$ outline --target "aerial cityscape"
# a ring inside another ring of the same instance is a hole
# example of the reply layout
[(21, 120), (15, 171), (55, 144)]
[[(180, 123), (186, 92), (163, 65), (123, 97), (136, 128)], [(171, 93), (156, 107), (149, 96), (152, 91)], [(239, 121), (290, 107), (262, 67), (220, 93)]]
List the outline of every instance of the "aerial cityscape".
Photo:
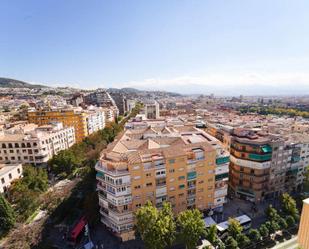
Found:
[(262, 248), (285, 249), (309, 249), (309, 77), (308, 73), (309, 3), (303, 0), (290, 1), (160, 1), (36, 1), (4, 1), (0, 5), (2, 12), (0, 19), (0, 182), (0, 249), (11, 249), (257, 249)]

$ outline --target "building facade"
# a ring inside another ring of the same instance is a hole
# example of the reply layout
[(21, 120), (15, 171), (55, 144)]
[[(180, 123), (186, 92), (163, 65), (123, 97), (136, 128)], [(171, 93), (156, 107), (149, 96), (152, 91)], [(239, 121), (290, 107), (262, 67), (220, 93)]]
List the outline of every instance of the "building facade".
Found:
[(97, 108), (93, 108), (88, 110), (84, 110), (80, 108), (73, 108), (69, 109), (45, 110), (38, 110), (28, 112), (28, 119), (29, 123), (33, 123), (39, 125), (46, 125), (52, 122), (62, 122), (65, 127), (74, 127), (75, 133), (76, 142), (80, 142), (86, 137), (96, 131), (105, 127), (107, 113), (109, 109)]
[(31, 164), (39, 166), (46, 166), (47, 161), (54, 155), (60, 151), (71, 147), (75, 142), (75, 136), (74, 127), (69, 127), (63, 128), (62, 123), (56, 123), (51, 125), (47, 125), (39, 127), (33, 124), (23, 125), (11, 128), (7, 130), (2, 130), (0, 136), (0, 163), (11, 164), (15, 164), (19, 163), (26, 164)]
[(0, 193), (5, 193), (8, 189), (11, 184), (11, 182), (22, 177), (22, 171), (23, 173), (22, 165), (20, 164), (14, 164), (10, 165), (0, 164)]
[(133, 227), (134, 223), (133, 212), (150, 200), (159, 209), (165, 200), (170, 202), (174, 212), (178, 213), (189, 208), (197, 208), (202, 211), (214, 209), (221, 210), (227, 193), (228, 169), (229, 154), (220, 147), (216, 140), (200, 130), (190, 127), (182, 127), (148, 127), (144, 129), (137, 129), (127, 130), (118, 140), (111, 144), (104, 150), (100, 159), (96, 166), (97, 173), (99, 201), (101, 218), (101, 222), (104, 224), (123, 240), (134, 239)]
[(156, 101), (146, 101), (145, 103), (144, 101), (144, 106), (143, 111), (147, 119), (158, 119), (160, 116), (160, 112), (159, 103)]
[(305, 249), (309, 248), (309, 228), (308, 230), (309, 224), (309, 198), (304, 200), (303, 201), (303, 208), (302, 210), (300, 222), (298, 234), (298, 242), (300, 247), (304, 249)]
[(28, 112), (28, 119), (29, 123), (33, 123), (39, 125), (39, 126), (51, 124), (49, 123), (54, 122), (59, 122), (63, 123), (63, 126), (68, 127), (74, 127), (75, 132), (75, 136), (76, 142), (80, 142), (88, 135), (87, 120), (87, 113), (73, 109), (57, 109), (55, 110), (37, 110)]

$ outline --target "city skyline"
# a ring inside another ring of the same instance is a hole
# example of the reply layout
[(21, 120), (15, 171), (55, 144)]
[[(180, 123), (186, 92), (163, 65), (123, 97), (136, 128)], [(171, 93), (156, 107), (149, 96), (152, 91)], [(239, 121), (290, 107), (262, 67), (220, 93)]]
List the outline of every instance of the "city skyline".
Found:
[(308, 69), (309, 53), (307, 45), (309, 41), (308, 29), (305, 24), (309, 21), (306, 12), (309, 6), (308, 2), (298, 0), (290, 4), (286, 1), (261, 1), (249, 2), (235, 1), (227, 3), (222, 1), (181, 1), (131, 2), (94, 1), (91, 5), (83, 1), (68, 1), (64, 3), (59, 1), (27, 1), (27, 4), (20, 1), (4, 1), (0, 4), (4, 14), (0, 18), (0, 30), (3, 35), (0, 41), (0, 75), (32, 83), (39, 83), (51, 86), (69, 86), (81, 88), (116, 87), (114, 88), (132, 87), (144, 90), (163, 90), (181, 93), (198, 94), (198, 93), (224, 95), (301, 95), (309, 93), (309, 78)]

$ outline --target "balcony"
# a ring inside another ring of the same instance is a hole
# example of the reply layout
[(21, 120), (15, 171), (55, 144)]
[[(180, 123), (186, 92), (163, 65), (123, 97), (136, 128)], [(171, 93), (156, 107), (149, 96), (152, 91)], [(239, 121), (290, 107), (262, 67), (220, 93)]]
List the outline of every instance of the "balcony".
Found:
[(267, 161), (271, 160), (272, 156), (272, 154), (263, 154), (265, 155), (250, 153), (248, 157), (249, 159), (257, 161)]
[(223, 180), (228, 180), (229, 174), (230, 173), (222, 173), (224, 174), (216, 175), (215, 176), (215, 181), (219, 181), (225, 179)]
[(101, 162), (99, 160), (95, 166), (95, 169), (98, 171), (109, 174), (116, 177), (118, 176), (127, 175), (129, 174), (129, 172), (127, 168), (125, 168), (123, 167), (127, 165), (125, 164), (118, 164), (122, 166), (118, 168), (117, 167), (117, 163), (113, 166), (116, 168), (111, 167), (107, 167), (106, 164), (105, 164)]
[(228, 173), (229, 171), (229, 165), (220, 165), (222, 166), (217, 166), (215, 169), (215, 175), (223, 174), (224, 173)]
[(188, 181), (196, 179), (197, 175), (198, 174), (194, 171), (192, 172), (188, 172), (187, 175), (187, 179)]
[(229, 156), (223, 156), (225, 157), (220, 157), (216, 158), (216, 163), (217, 165), (221, 165), (229, 162), (230, 160)]
[(216, 198), (220, 197), (225, 196), (227, 195), (228, 189), (226, 188), (221, 188), (219, 189), (215, 189), (214, 196)]
[(167, 192), (167, 190), (166, 186), (164, 186), (156, 188), (156, 197), (159, 197), (166, 196)]
[(102, 172), (97, 172), (96, 177), (97, 180), (105, 180), (104, 175), (104, 173)]
[(248, 160), (245, 158), (241, 159), (234, 156), (231, 156), (230, 158), (232, 163), (239, 166), (250, 168), (262, 170), (269, 168), (270, 168), (270, 161), (262, 162), (260, 162)]

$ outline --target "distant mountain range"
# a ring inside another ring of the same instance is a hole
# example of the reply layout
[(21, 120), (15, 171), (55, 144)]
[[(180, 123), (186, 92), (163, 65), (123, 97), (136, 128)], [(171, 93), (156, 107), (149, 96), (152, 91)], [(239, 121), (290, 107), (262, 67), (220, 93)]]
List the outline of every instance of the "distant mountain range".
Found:
[(48, 87), (43, 85), (31, 84), (23, 81), (7, 78), (0, 77), (0, 87), (3, 88), (28, 88), (32, 89), (39, 88), (48, 88)]
[[(31, 84), (27, 82), (3, 77), (0, 77), (0, 88), (25, 88), (34, 89), (45, 88), (48, 90), (57, 90), (61, 91), (61, 89), (71, 89), (75, 92), (82, 91), (86, 91), (82, 89), (73, 88), (69, 87), (51, 87), (43, 85), (37, 84)], [(180, 96), (180, 94), (171, 92), (161, 91), (152, 91), (142, 90), (126, 87), (128, 88), (120, 88), (122, 89), (115, 88), (111, 88), (107, 89), (108, 92), (113, 93), (121, 93), (125, 95), (132, 95), (132, 94), (137, 96), (160, 95), (176, 96)]]

